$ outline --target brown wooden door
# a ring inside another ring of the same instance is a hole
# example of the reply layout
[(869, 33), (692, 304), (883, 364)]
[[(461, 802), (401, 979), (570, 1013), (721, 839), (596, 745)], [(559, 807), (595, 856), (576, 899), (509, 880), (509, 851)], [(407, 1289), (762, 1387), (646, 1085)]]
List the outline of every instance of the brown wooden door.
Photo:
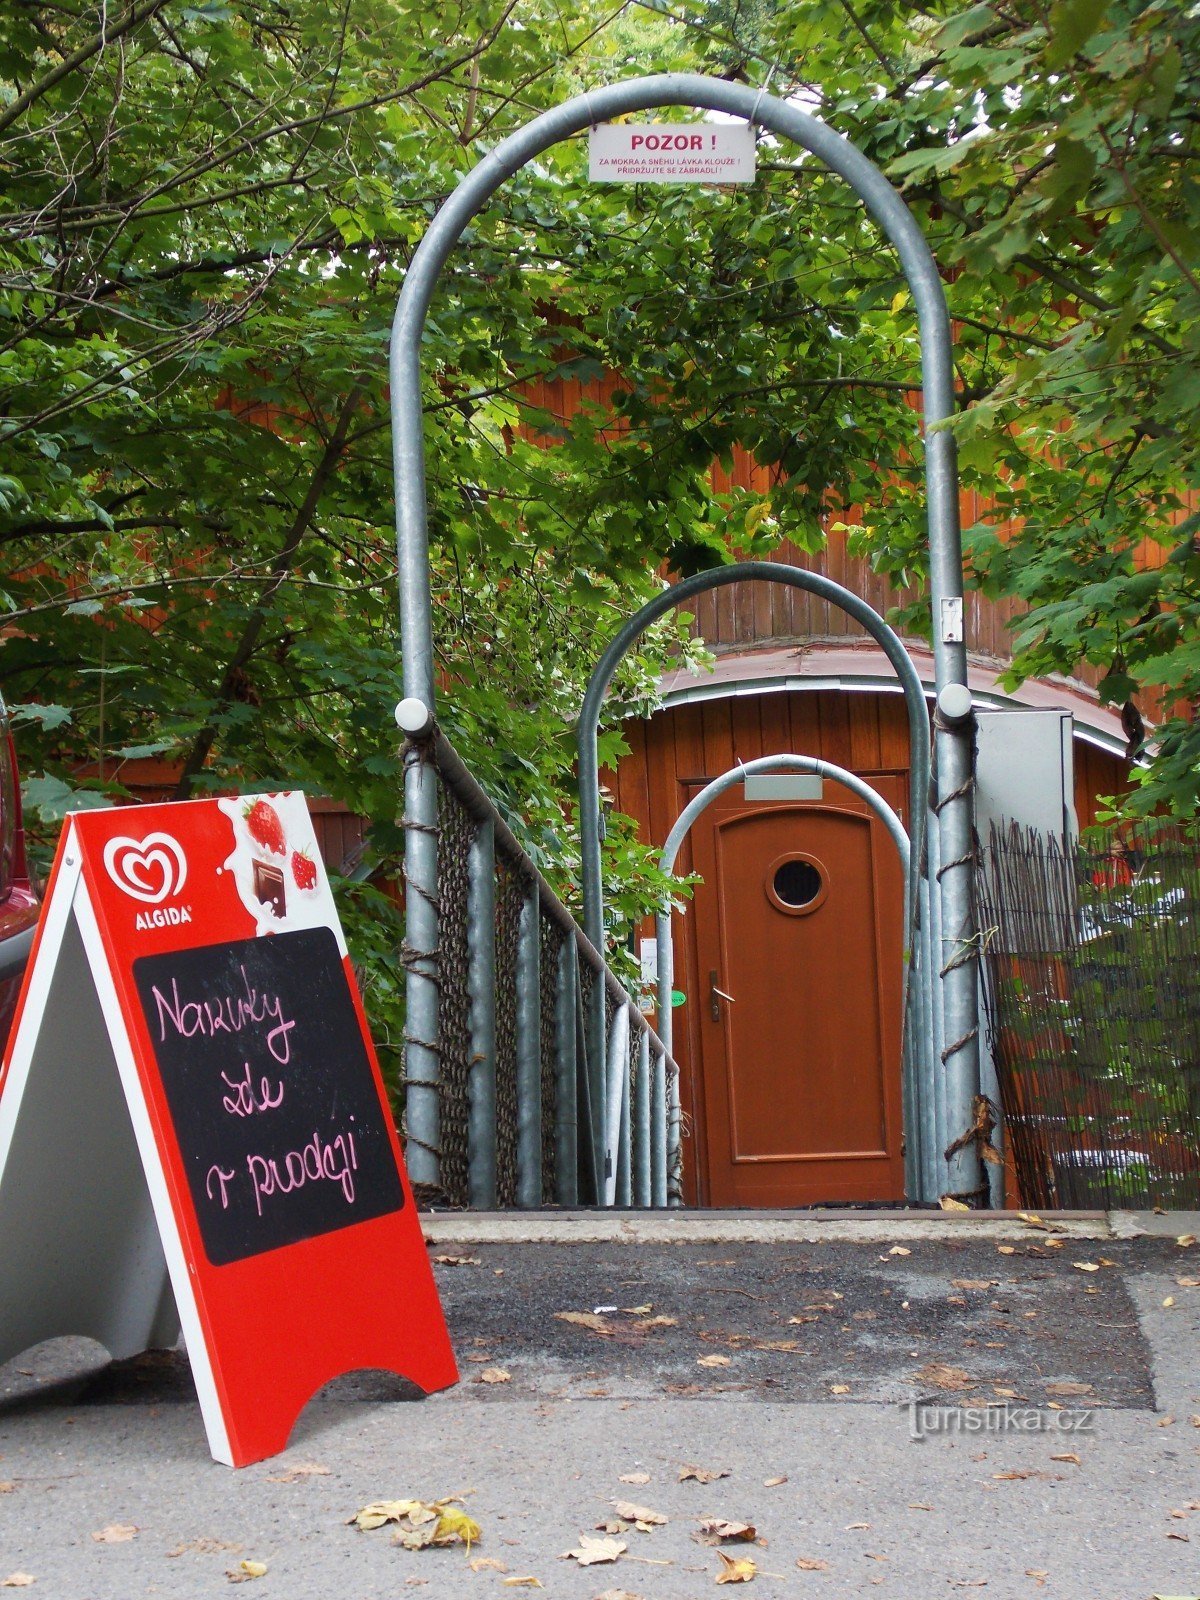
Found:
[[(902, 1199), (901, 1022), (902, 877), (896, 848), (883, 826), (856, 798), (828, 783), (822, 803), (747, 803), (738, 795), (714, 802), (693, 831), (694, 866), (703, 877), (690, 914), (694, 931), (693, 1039), (699, 1044), (697, 1137), (702, 1201), (715, 1206), (784, 1206)], [(902, 778), (872, 779), (896, 810), (903, 809)]]

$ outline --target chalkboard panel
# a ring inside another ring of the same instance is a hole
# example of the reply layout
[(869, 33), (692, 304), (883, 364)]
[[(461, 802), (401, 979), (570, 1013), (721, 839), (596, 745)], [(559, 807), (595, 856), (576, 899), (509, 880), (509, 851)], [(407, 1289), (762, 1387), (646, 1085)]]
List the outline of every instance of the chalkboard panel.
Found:
[(397, 1211), (405, 1201), (387, 1124), (335, 937), (328, 928), (315, 928), (136, 959), (132, 968), (209, 1261), (222, 1265)]

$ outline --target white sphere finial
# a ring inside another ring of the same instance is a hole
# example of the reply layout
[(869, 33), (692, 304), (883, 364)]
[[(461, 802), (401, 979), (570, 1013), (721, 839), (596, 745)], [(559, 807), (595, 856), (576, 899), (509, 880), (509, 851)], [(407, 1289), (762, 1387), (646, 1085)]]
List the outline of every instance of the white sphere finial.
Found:
[(964, 684), (952, 683), (943, 687), (937, 698), (938, 708), (944, 720), (950, 723), (959, 723), (964, 721), (972, 714), (972, 696), (969, 688)]
[(432, 713), (422, 700), (416, 697), (406, 697), (397, 704), (394, 715), (398, 728), (411, 737), (417, 737), (427, 732), (433, 723)]

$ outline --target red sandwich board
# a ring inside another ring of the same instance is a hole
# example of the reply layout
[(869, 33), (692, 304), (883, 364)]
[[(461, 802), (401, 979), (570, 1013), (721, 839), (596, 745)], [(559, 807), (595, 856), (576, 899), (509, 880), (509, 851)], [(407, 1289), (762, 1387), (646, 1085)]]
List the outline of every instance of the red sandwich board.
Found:
[(391, 1369), (429, 1392), (454, 1384), (458, 1376), (384, 1088), (303, 795), (291, 793), (77, 813), (65, 823), (0, 1082), (0, 1362), (46, 1338), (69, 1334), (92, 1336), (116, 1359), (173, 1343), (182, 1327), (213, 1457), (238, 1467), (281, 1451), (303, 1406), (331, 1377), (360, 1368)]

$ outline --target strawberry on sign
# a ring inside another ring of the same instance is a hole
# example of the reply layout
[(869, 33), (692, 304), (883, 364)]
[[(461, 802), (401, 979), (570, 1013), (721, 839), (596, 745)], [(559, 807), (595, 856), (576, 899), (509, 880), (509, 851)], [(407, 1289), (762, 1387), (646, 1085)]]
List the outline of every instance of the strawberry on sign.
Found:
[(255, 842), (271, 853), (282, 855), (286, 852), (285, 834), (278, 814), (268, 799), (259, 797), (247, 803), (244, 812), (248, 831)]

